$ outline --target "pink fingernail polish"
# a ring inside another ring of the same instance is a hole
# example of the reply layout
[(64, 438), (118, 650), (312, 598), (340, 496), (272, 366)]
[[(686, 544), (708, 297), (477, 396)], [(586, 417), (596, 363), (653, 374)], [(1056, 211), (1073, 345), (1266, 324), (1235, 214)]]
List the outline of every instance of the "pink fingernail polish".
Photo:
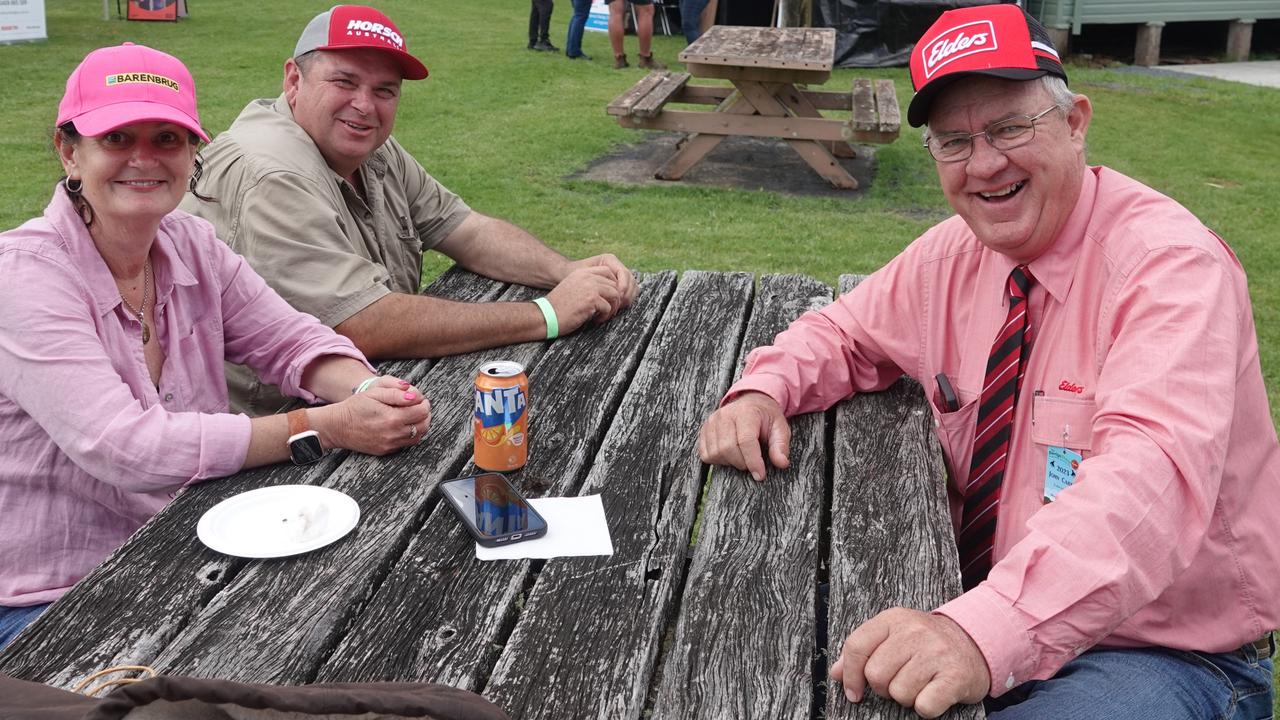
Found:
[(416, 398), (416, 393), (411, 391), (404, 394), (404, 398), (407, 400), (412, 400)]

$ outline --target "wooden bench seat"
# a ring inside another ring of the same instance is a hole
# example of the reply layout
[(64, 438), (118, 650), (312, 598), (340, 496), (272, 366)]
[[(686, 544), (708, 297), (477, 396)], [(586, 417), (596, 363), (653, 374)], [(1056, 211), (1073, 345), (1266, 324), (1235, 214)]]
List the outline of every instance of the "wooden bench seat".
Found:
[(690, 74), (664, 71), (652, 71), (609, 104), (607, 110), (608, 115), (645, 118), (652, 118), (662, 111), (663, 107), (684, 88), (690, 78)]
[[(865, 78), (857, 78), (853, 80), (852, 93), (852, 110), (850, 125), (855, 140), (867, 142), (890, 142), (899, 135), (901, 116), (895, 88), (891, 80), (883, 79), (872, 81)], [(882, 139), (889, 135), (889, 140)], [(863, 135), (869, 139), (863, 140)]]

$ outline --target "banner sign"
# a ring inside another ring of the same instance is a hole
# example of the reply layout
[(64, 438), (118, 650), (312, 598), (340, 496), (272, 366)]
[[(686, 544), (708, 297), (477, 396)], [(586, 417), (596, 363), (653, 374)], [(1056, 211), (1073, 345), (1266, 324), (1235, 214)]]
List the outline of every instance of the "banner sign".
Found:
[(177, 0), (128, 0), (127, 20), (151, 20), (176, 21), (178, 16)]
[(44, 0), (0, 0), (0, 44), (12, 42), (47, 39), (47, 32)]
[(589, 11), (589, 16), (585, 28), (586, 30), (591, 31), (607, 32), (609, 12), (608, 7), (603, 0), (593, 0), (592, 4)]

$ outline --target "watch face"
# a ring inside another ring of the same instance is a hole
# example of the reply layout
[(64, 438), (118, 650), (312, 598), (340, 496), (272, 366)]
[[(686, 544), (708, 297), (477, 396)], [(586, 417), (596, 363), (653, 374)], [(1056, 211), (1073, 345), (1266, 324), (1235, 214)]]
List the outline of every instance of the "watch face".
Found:
[(320, 442), (318, 432), (314, 431), (308, 431), (289, 437), (289, 445), (293, 464), (302, 465), (312, 463), (317, 461), (323, 457), (324, 451)]

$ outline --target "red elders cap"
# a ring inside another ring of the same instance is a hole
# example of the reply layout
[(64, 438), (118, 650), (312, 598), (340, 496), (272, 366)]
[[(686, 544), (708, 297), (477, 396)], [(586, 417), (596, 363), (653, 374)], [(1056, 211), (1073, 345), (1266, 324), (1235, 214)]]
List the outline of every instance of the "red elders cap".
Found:
[(1058, 54), (1043, 26), (1019, 6), (1010, 4), (996, 4), (946, 11), (926, 32), (912, 50), (910, 64), (911, 77), (915, 93), (907, 111), (910, 126), (919, 127), (927, 122), (930, 105), (939, 92), (956, 80), (968, 75), (979, 74), (1015, 80), (1031, 80), (1047, 74), (1056, 75), (1066, 81), (1067, 77)]
[(371, 7), (358, 5), (337, 5), (327, 11), (319, 14), (309, 22), (298, 40), (293, 57), (297, 57), (313, 50), (377, 49), (390, 53), (399, 63), (404, 78), (412, 80), (422, 79), (428, 77), (428, 70), (417, 58), (407, 52), (406, 42), (399, 30), (385, 14)]

